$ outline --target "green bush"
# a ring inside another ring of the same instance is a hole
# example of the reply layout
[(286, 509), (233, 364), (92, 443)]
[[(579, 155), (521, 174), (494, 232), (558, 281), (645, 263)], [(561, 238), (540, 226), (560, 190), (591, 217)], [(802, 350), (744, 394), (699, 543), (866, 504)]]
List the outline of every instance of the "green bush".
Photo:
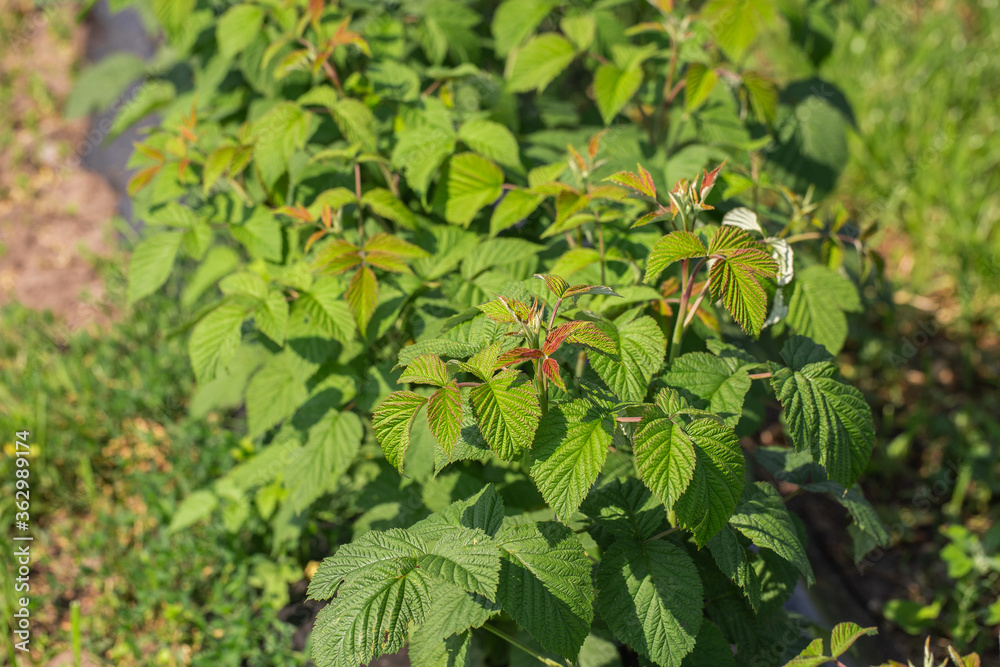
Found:
[[(713, 0), (690, 8), (684, 3), (486, 1), (233, 3), (151, 0), (169, 41), (155, 71), (114, 122), (117, 131), (155, 110), (162, 119), (135, 152), (131, 194), (150, 232), (131, 256), (129, 298), (135, 302), (160, 289), (180, 255), (197, 262), (180, 301), (207, 304), (190, 323), (189, 355), (200, 386), (191, 403), (195, 413), (244, 407), (254, 455), (184, 501), (170, 527), (181, 532), (223, 509), (227, 524), (266, 520), (275, 555), (299, 549), (308, 536), (354, 537), (325, 561), (310, 584), (313, 597), (330, 598), (311, 640), (316, 664), (355, 665), (408, 644), (415, 665), (467, 660), (474, 645), (503, 661), (510, 648), (591, 662), (622, 647), (660, 665), (781, 664), (803, 650), (816, 661), (824, 648), (798, 639), (803, 622), (782, 608), (800, 576), (812, 579), (800, 525), (773, 486), (755, 479), (737, 439), (772, 423), (778, 403), (791, 448), (757, 449), (751, 461), (806, 490), (832, 494), (850, 510), (867, 549), (889, 537), (854, 485), (875, 444), (871, 413), (859, 392), (841, 381), (833, 358), (849, 336), (847, 313), (861, 309), (857, 288), (877, 266), (863, 244), (868, 234), (818, 205), (844, 167), (850, 109), (811, 88), (815, 81), (777, 82), (753, 43), (774, 33), (811, 34), (800, 18), (813, 4)], [(837, 655), (865, 630), (841, 626), (830, 645)]]

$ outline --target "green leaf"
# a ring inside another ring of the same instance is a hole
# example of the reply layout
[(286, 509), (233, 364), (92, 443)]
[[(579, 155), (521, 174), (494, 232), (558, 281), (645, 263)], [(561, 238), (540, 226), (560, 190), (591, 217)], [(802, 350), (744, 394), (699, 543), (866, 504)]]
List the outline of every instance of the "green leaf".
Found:
[(552, 407), (540, 421), (532, 449), (533, 462), (530, 473), (543, 497), (563, 522), (568, 523), (594, 483), (605, 462), (614, 427), (613, 419), (584, 400), (577, 400)]
[(308, 589), (308, 598), (314, 600), (324, 600), (332, 598), (345, 580), (366, 579), (381, 568), (398, 560), (413, 560), (415, 565), (416, 558), (427, 551), (425, 542), (419, 537), (405, 530), (395, 528), (384, 531), (371, 531), (363, 534), (352, 542), (341, 546), (333, 556), (325, 558), (311, 580)]
[(280, 346), (284, 344), (289, 320), (289, 307), (284, 294), (277, 289), (267, 294), (266, 298), (255, 308), (252, 315), (259, 330)]
[(732, 61), (739, 62), (753, 42), (766, 30), (776, 22), (777, 8), (774, 0), (711, 0), (704, 8), (703, 15), (717, 43)]
[(594, 77), (594, 94), (597, 105), (605, 125), (609, 125), (614, 118), (635, 95), (643, 81), (643, 73), (640, 65), (635, 65), (623, 70), (611, 63), (604, 63), (598, 67)]
[(388, 190), (384, 188), (370, 188), (362, 196), (362, 204), (370, 208), (375, 214), (409, 229), (416, 229), (416, 219), (414, 213), (407, 208), (405, 204)]
[(617, 638), (659, 665), (666, 667), (679, 667), (684, 657), (694, 649), (696, 637), (702, 622), (702, 584), (695, 565), (683, 549), (668, 541), (643, 542), (625, 538), (614, 542), (604, 554), (597, 570), (596, 581), (601, 593), (597, 600), (599, 612)]
[(501, 371), (487, 382), (470, 390), (470, 397), (480, 429), (491, 449), (504, 460), (513, 460), (523, 450), (530, 446), (539, 423), (541, 411), (533, 385), (521, 372), (507, 369)]
[(535, 211), (544, 199), (544, 195), (533, 194), (526, 190), (513, 189), (507, 191), (500, 202), (494, 210), (490, 224), (490, 234), (493, 236), (515, 225), (526, 218)]
[(230, 232), (236, 240), (243, 244), (252, 257), (277, 262), (281, 262), (283, 245), (281, 225), (272, 213), (264, 206), (255, 208), (249, 219), (242, 224), (230, 224)]
[(508, 88), (513, 92), (526, 92), (533, 89), (542, 92), (548, 84), (567, 68), (576, 55), (576, 50), (571, 42), (557, 33), (550, 32), (534, 36), (525, 44), (512, 53), (508, 62), (506, 77), (508, 81)]
[(360, 447), (364, 432), (361, 421), (354, 413), (333, 411), (310, 429), (306, 446), (298, 450), (284, 469), (284, 486), (289, 491), (284, 502), (295, 513), (302, 512), (323, 495), (336, 489), (342, 477), (352, 463)]
[(480, 530), (492, 537), (496, 536), (502, 525), (505, 513), (504, 501), (491, 484), (487, 484), (478, 494), (466, 499), (453, 502), (445, 508), (414, 524), (409, 531), (429, 541), (435, 541), (448, 534), (453, 527), (462, 527)]
[[(142, 58), (131, 53), (117, 52), (106, 56), (96, 63), (90, 64), (80, 72), (66, 101), (63, 112), (67, 118), (81, 118), (95, 112), (102, 112), (112, 107), (123, 95), (132, 82), (140, 79), (147, 70)], [(118, 106), (130, 106), (137, 101), (140, 93), (136, 92), (129, 97), (128, 104)]]
[(471, 633), (466, 631), (450, 635), (445, 638), (436, 637), (430, 629), (436, 621), (432, 615), (433, 610), (439, 597), (438, 587), (435, 587), (432, 605), (426, 615), (427, 619), (423, 624), (411, 630), (410, 639), (407, 645), (407, 654), (410, 664), (420, 667), (471, 667), (470, 655)]
[(203, 260), (188, 279), (181, 296), (181, 304), (186, 307), (192, 306), (202, 294), (221, 278), (235, 269), (239, 264), (239, 257), (237, 252), (229, 246), (216, 245), (210, 249)]
[(835, 364), (830, 361), (815, 361), (801, 365), (794, 362), (813, 359), (819, 354), (826, 354), (825, 349), (802, 337), (794, 337), (787, 342), (782, 350), (782, 356), (793, 368), (773, 368), (771, 384), (784, 410), (784, 418), (791, 438), (797, 450), (810, 450), (815, 460), (825, 468), (830, 479), (848, 488), (852, 486), (869, 461), (874, 443), (874, 425), (871, 411), (861, 391), (842, 382)]
[(710, 269), (711, 292), (714, 299), (722, 299), (726, 308), (743, 330), (754, 337), (758, 337), (767, 315), (767, 294), (760, 282), (762, 278), (770, 278), (777, 275), (778, 264), (768, 252), (757, 248), (741, 248), (727, 253), (724, 259), (717, 259)]
[(815, 579), (803, 545), (800, 540), (791, 515), (787, 509), (783, 499), (775, 488), (763, 481), (746, 487), (738, 507), (729, 524), (748, 538), (757, 546), (770, 549), (797, 568), (811, 585)]
[(497, 598), (504, 610), (544, 648), (575, 660), (593, 621), (594, 587), (591, 578), (591, 564), (579, 540), (569, 528), (554, 522), (505, 525), (496, 538), (503, 555)]
[(262, 435), (283, 420), (291, 416), (307, 399), (308, 393), (304, 380), (295, 361), (296, 357), (290, 350), (282, 354), (273, 356), (253, 377), (248, 386), (246, 395), (248, 431), (250, 437), (255, 438)]
[(305, 311), (321, 332), (341, 342), (346, 342), (352, 339), (354, 335), (354, 319), (348, 304), (342, 297), (343, 288), (341, 281), (334, 279), (319, 280), (307, 291), (302, 293), (296, 303), (301, 308)]
[(410, 431), (414, 417), (428, 399), (409, 391), (397, 391), (389, 395), (379, 406), (372, 417), (373, 428), (387, 460), (402, 474), (404, 457), (410, 441)]
[(461, 527), (457, 527), (452, 529), (435, 543), (431, 551), (418, 559), (418, 564), (427, 574), (472, 593), (478, 593), (491, 600), (496, 596), (500, 567), (500, 555), (496, 543), (485, 533), (480, 530)]
[(762, 587), (756, 571), (748, 559), (746, 550), (741, 543), (735, 529), (727, 525), (707, 542), (708, 549), (720, 570), (741, 589), (755, 612), (760, 608), (762, 595)]
[(642, 316), (615, 329), (611, 334), (611, 338), (617, 343), (617, 352), (620, 360), (601, 355), (588, 355), (591, 363), (600, 377), (617, 396), (625, 401), (642, 402), (647, 394), (651, 378), (662, 366), (665, 353), (666, 340), (656, 321), (647, 316)]
[(634, 435), (634, 451), (636, 464), (643, 482), (663, 501), (667, 508), (675, 510), (679, 523), (692, 531), (698, 544), (702, 545), (725, 525), (736, 506), (744, 483), (745, 463), (737, 438), (731, 429), (712, 419), (697, 419), (685, 425), (682, 417), (672, 416), (657, 408), (646, 413)]
[(392, 153), (391, 160), (393, 165), (404, 172), (409, 186), (424, 198), (427, 192), (432, 177), (443, 162), (453, 153), (455, 146), (455, 134), (449, 117), (440, 118), (428, 113), (424, 120), (402, 130), (397, 135), (397, 142)]
[(786, 663), (784, 667), (818, 667), (828, 664), (830, 660), (829, 657), (824, 655), (823, 642), (822, 638), (817, 638), (810, 643), (806, 648), (790, 661)]
[(687, 70), (685, 82), (685, 110), (689, 112), (698, 108), (706, 101), (717, 83), (718, 77), (714, 69), (709, 68), (700, 63), (692, 63)]
[(210, 517), (218, 505), (218, 497), (212, 492), (208, 490), (197, 490), (187, 495), (174, 512), (167, 530), (168, 534), (186, 529)]
[(695, 647), (691, 654), (687, 655), (682, 663), (682, 667), (738, 667), (729, 639), (720, 629), (717, 625), (706, 618), (702, 623), (697, 635)]
[(876, 627), (863, 628), (853, 622), (844, 622), (838, 624), (833, 628), (830, 641), (831, 657), (838, 658), (844, 653), (859, 639), (864, 636), (875, 636), (878, 632)]
[(449, 163), (446, 185), (445, 217), (448, 222), (465, 226), (469, 224), (481, 208), (496, 201), (501, 195), (504, 179), (503, 172), (498, 166), (488, 159), (472, 153), (463, 153), (454, 156)]
[(432, 583), (416, 565), (414, 560), (408, 559), (395, 564), (372, 568), (369, 577), (357, 581), (351, 589), (345, 591), (319, 612), (311, 637), (314, 648), (311, 657), (318, 667), (356, 667), (386, 653), (394, 653), (404, 647), (409, 625), (421, 623), (431, 602)]
[[(432, 605), (427, 612), (423, 632), (430, 636), (443, 639), (468, 629), (481, 627), (486, 621), (500, 612), (499, 606), (480, 595), (469, 593), (455, 586), (440, 586), (435, 587)], [(420, 633), (415, 633), (410, 636), (414, 638)]]
[(663, 506), (638, 479), (633, 477), (622, 480), (613, 480), (596, 489), (583, 503), (582, 510), (592, 521), (615, 538), (628, 537), (644, 540), (654, 535), (666, 519), (666, 513)]
[(304, 148), (308, 136), (311, 123), (311, 114), (293, 102), (283, 102), (278, 104), (253, 123), (254, 143), (254, 160), (262, 180), (268, 189), (273, 188), (278, 179), (286, 172), (290, 161), (295, 152)]
[(746, 369), (747, 364), (734, 357), (722, 357), (703, 352), (695, 352), (681, 356), (671, 363), (670, 369), (663, 377), (664, 382), (669, 386), (688, 391), (695, 396), (708, 402), (707, 409), (721, 417), (728, 426), (735, 427), (740, 418), (745, 397), (751, 386), (751, 381)]
[(505, 0), (496, 10), (492, 21), (491, 30), (494, 37), (494, 49), (497, 55), (502, 57), (507, 55), (512, 49), (520, 45), (538, 26), (549, 12), (560, 4), (559, 0)]
[(222, 371), (233, 357), (241, 341), (241, 326), (248, 313), (244, 304), (232, 301), (225, 301), (209, 313), (196, 324), (188, 343), (189, 353), (195, 376), (200, 385), (211, 380)]
[(456, 382), (452, 381), (439, 389), (428, 400), (427, 410), (428, 424), (436, 440), (447, 455), (451, 454), (459, 438), (462, 427), (463, 406), (461, 392)]
[(406, 383), (429, 384), (441, 387), (448, 383), (448, 371), (444, 362), (437, 355), (421, 355), (412, 360), (400, 376), (399, 383)]
[(375, 126), (375, 118), (371, 109), (361, 101), (351, 98), (344, 98), (337, 101), (336, 105), (331, 108), (332, 117), (340, 131), (350, 142), (360, 144), (365, 150), (372, 151), (377, 150), (377, 138)]
[(183, 232), (162, 232), (148, 237), (139, 243), (132, 255), (129, 270), (128, 301), (130, 305), (159, 289), (166, 281), (170, 274), (183, 237)]
[(796, 332), (812, 339), (833, 354), (839, 353), (847, 337), (848, 325), (845, 312), (857, 312), (862, 309), (856, 288), (849, 279), (821, 265), (814, 265), (798, 273), (793, 282), (793, 291), (786, 321)]
[(706, 257), (708, 251), (699, 237), (693, 233), (681, 230), (672, 232), (658, 240), (654, 245), (648, 258), (645, 279), (645, 283), (650, 283), (657, 279), (664, 269), (671, 264), (682, 259)]
[(504, 166), (517, 171), (522, 170), (517, 140), (508, 128), (496, 122), (482, 119), (474, 119), (466, 122), (459, 129), (458, 137), (472, 150)]
[(377, 279), (371, 268), (363, 266), (355, 272), (344, 295), (353, 314), (359, 330), (364, 335), (377, 305), (379, 288)]
[(216, 26), (216, 38), (220, 54), (225, 58), (230, 58), (246, 48), (260, 34), (264, 19), (264, 12), (262, 8), (252, 5), (239, 5), (230, 8), (220, 17)]
[(594, 40), (597, 26), (595, 16), (589, 13), (580, 13), (578, 14), (564, 16), (560, 21), (560, 28), (565, 35), (570, 39), (579, 51), (585, 51), (590, 47)]

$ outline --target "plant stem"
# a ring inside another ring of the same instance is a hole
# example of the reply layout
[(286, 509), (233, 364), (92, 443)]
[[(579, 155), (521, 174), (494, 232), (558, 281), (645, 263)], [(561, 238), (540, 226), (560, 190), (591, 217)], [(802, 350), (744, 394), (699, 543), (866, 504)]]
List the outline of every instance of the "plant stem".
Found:
[(616, 417), (616, 421), (623, 423), (629, 423), (640, 422), (642, 419), (642, 417)]
[(772, 376), (772, 372), (761, 372), (763, 373), (751, 374), (748, 376), (751, 380), (758, 379), (766, 379)]
[(656, 534), (644, 541), (646, 542), (651, 542), (659, 539), (679, 530), (681, 528), (678, 526), (674, 526), (669, 529)]
[[(707, 292), (709, 287), (710, 281), (706, 280), (696, 299), (690, 308), (684, 323), (684, 327), (687, 328), (690, 324), (696, 315), (701, 303)], [(692, 277), (692, 283), (693, 281), (693, 275)]]
[(70, 603), (71, 619), (71, 632), (74, 667), (81, 667), (82, 661), (82, 648), (80, 622), (80, 603), (77, 599)]
[(684, 320), (686, 315), (688, 302), (690, 295), (690, 291), (688, 271), (688, 259), (681, 260), (682, 268), (682, 294), (673, 331), (668, 361), (672, 362), (678, 355), (683, 337), (684, 329)]
[(557, 313), (561, 305), (563, 298), (559, 297), (556, 302), (553, 308), (548, 325), (547, 335), (553, 328)]
[(597, 215), (595, 211), (595, 223), (597, 226), (597, 231), (599, 250), (601, 277), (601, 284), (606, 285), (605, 249), (603, 231), (603, 227), (597, 219)]
[(355, 160), (354, 164), (355, 184), (355, 191), (358, 209), (357, 213), (358, 219), (358, 231), (362, 246), (364, 241), (363, 219), (362, 210), (362, 201), (361, 180), (360, 163)]
[(542, 364), (541, 360), (534, 361), (536, 386), (541, 412), (543, 416), (547, 413), (548, 405), (547, 383), (546, 378), (542, 370)]
[(483, 628), (517, 648), (532, 656), (544, 664), (554, 667), (563, 667), (565, 666), (544, 656), (538, 652), (519, 641), (515, 638), (488, 623), (482, 626)]

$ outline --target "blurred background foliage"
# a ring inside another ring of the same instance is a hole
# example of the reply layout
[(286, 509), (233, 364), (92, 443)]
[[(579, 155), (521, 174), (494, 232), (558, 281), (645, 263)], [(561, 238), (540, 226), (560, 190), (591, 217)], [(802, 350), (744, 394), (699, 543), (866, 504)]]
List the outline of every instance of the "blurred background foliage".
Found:
[[(787, 57), (789, 45), (775, 38), (751, 55), (788, 78), (832, 82), (797, 91), (849, 106), (855, 123), (846, 147), (846, 170), (829, 195), (860, 227), (879, 222), (875, 243), (886, 260), (886, 282), (865, 294), (866, 311), (855, 317), (843, 356), (847, 379), (863, 388), (874, 406), (880, 443), (862, 483), (894, 535), (895, 547), (870, 552), (857, 569), (844, 545), (831, 545), (832, 557), (869, 613), (883, 616), (893, 625), (892, 639), (916, 661), (922, 637), (994, 655), (1000, 615), (1000, 512), (995, 498), (1000, 492), (1000, 359), (1000, 123), (995, 96), (1000, 87), (1000, 4), (997, 0), (811, 1), (792, 37), (808, 50), (809, 62)], [(44, 664), (69, 649), (69, 601), (82, 603), (84, 653), (117, 665), (302, 665), (305, 636), (296, 626), (307, 572), (328, 547), (307, 527), (299, 544), (272, 555), (265, 524), (240, 516), (237, 506), (183, 532), (167, 530), (181, 499), (227, 472), (252, 452), (242, 414), (191, 411), (194, 383), (180, 326), (197, 306), (180, 307), (180, 281), (140, 304), (126, 307), (122, 250), (92, 261), (106, 291), (96, 307), (97, 323), (71, 332), (57, 315), (34, 312), (32, 303), (4, 305), (0, 318), (0, 465), (2, 526), (12, 522), (12, 432), (29, 427), (40, 458), (31, 462), (41, 558), (32, 579), (37, 648)], [(65, 112), (86, 113), (90, 108), (28, 67), (0, 67), (0, 216), (6, 202), (30, 200), (44, 183), (39, 137), (51, 137)], [(0, 1), (0, 64), (38, 33), (75, 56), (61, 60), (78, 75), (84, 68), (78, 19), (91, 3)], [(338, 507), (332, 502), (323, 516), (324, 534), (336, 534)], [(133, 233), (120, 221), (115, 228), (120, 247), (129, 248)], [(5, 569), (0, 604), (10, 617), (9, 570)], [(121, 65), (121, 89), (137, 73)], [(0, 280), (10, 255), (0, 243)], [(5, 564), (10, 562), (10, 542), (2, 542)], [(65, 155), (73, 149), (66, 140), (56, 146)]]

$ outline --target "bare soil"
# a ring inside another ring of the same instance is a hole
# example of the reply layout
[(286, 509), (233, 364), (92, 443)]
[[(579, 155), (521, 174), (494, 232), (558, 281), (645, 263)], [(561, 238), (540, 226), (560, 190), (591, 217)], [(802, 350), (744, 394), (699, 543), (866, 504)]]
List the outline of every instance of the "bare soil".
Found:
[(112, 246), (110, 223), (117, 209), (117, 195), (102, 177), (75, 165), (74, 148), (82, 142), (87, 130), (87, 120), (66, 121), (59, 112), (72, 87), (73, 75), (86, 47), (83, 30), (73, 24), (73, 3), (60, 4), (48, 14), (33, 9), (34, 2), (22, 0), (0, 0), (0, 16), (12, 24), (5, 26), (8, 39), (0, 44), (0, 201), (0, 304), (15, 300), (38, 310), (49, 310), (65, 321), (68, 329), (77, 329), (106, 320), (103, 283), (91, 260), (93, 256), (107, 256)]

